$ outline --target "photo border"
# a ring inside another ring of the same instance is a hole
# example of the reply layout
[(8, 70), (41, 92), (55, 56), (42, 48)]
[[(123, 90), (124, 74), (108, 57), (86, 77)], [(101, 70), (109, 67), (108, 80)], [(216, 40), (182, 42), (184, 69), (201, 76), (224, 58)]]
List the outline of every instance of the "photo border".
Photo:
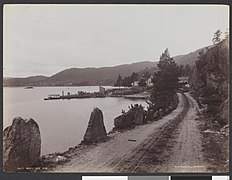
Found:
[[(148, 5), (149, 4), (175, 4), (179, 5), (182, 4), (186, 5), (195, 4), (209, 4), (228, 5), (230, 9), (229, 12), (230, 13), (229, 18), (229, 30), (231, 35), (231, 8), (232, 1), (228, 0), (157, 0), (153, 1), (149, 0), (109, 0), (111, 1), (103, 0), (3, 0), (2, 4), (1, 13), (1, 17), (0, 22), (2, 26), (0, 39), (1, 43), (1, 49), (0, 53), (2, 58), (1, 64), (2, 72), (1, 77), (2, 75), (1, 83), (3, 83), (3, 8), (4, 4), (125, 4), (130, 5), (137, 4), (141, 5), (144, 4)], [(229, 135), (229, 173), (18, 173), (20, 172), (15, 173), (11, 173), (3, 172), (3, 153), (1, 153), (0, 154), (1, 161), (0, 166), (1, 171), (0, 174), (0, 179), (6, 180), (10, 179), (19, 180), (17, 179), (30, 180), (37, 180), (41, 179), (50, 180), (59, 180), (63, 179), (76, 180), (81, 180), (83, 176), (125, 176), (168, 176), (176, 175), (186, 176), (192, 175), (190, 176), (199, 176), (228, 175), (231, 177), (232, 173), (232, 169), (231, 144), (232, 144), (231, 135), (232, 128), (231, 125), (229, 127), (230, 134)], [(3, 128), (3, 87), (1, 90), (1, 107), (2, 120), (0, 124), (2, 130)], [(231, 95), (231, 87), (232, 74), (230, 71), (229, 95)], [(0, 147), (3, 152), (3, 133), (0, 133), (1, 143)], [(230, 109), (229, 114), (230, 120), (229, 125), (231, 122), (231, 114), (232, 110), (231, 105), (231, 96), (230, 97)], [(229, 53), (230, 57), (229, 59), (231, 60), (231, 44), (229, 43), (230, 49)], [(232, 69), (232, 63), (229, 63), (230, 69)], [(230, 43), (232, 37), (230, 36)]]

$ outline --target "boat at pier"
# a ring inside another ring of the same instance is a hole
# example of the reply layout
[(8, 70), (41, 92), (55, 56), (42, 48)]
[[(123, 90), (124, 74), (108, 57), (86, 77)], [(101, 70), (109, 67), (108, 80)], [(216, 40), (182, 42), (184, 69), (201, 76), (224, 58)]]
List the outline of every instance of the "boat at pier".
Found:
[(51, 100), (66, 99), (77, 99), (84, 98), (99, 97), (103, 97), (100, 94), (96, 93), (89, 93), (81, 91), (78, 92), (78, 94), (72, 94), (69, 92), (65, 95), (63, 91), (62, 90), (62, 95), (58, 94), (53, 94), (47, 95), (49, 96), (43, 99), (46, 100)]
[(49, 96), (43, 99), (45, 100), (52, 100), (61, 99), (61, 96), (58, 94), (51, 94), (49, 95), (47, 95)]

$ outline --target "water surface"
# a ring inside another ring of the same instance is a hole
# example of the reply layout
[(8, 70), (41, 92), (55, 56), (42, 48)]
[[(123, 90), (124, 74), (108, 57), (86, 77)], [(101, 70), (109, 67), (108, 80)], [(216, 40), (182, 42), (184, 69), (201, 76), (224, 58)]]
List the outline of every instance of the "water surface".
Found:
[(3, 129), (12, 124), (13, 117), (22, 117), (27, 119), (32, 118), (37, 122), (40, 128), (42, 143), (42, 154), (45, 154), (55, 152), (61, 152), (80, 143), (82, 140), (87, 127), (90, 115), (94, 107), (100, 108), (103, 112), (104, 121), (107, 132), (113, 129), (113, 120), (116, 116), (120, 115), (122, 110), (128, 110), (128, 105), (138, 103), (147, 106), (144, 100), (132, 100), (121, 98), (91, 98), (83, 99), (61, 100), (53, 100), (45, 101), (43, 98), (50, 94), (61, 94), (62, 91), (74, 93), (79, 91), (98, 92), (98, 86), (83, 86), (81, 87), (36, 87), (33, 89), (25, 89), (22, 87), (4, 87), (3, 92)]

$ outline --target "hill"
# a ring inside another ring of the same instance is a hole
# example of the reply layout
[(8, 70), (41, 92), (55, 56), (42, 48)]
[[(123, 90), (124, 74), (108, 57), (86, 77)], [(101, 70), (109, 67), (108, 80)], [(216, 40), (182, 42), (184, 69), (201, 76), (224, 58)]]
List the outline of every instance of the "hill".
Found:
[(199, 52), (203, 50), (205, 51), (213, 47), (214, 46), (209, 46), (207, 47), (201, 48), (193, 52), (189, 53), (185, 55), (181, 55), (173, 57), (173, 58), (177, 64), (181, 65), (185, 65), (184, 66), (188, 64), (188, 65), (193, 66), (194, 66), (196, 61), (198, 60)]
[(108, 85), (112, 85), (119, 74), (123, 77), (130, 75), (134, 72), (137, 72), (147, 67), (151, 67), (155, 66), (155, 63), (147, 61), (142, 62), (122, 65), (121, 65), (113, 67), (91, 68), (83, 68), (85, 69), (75, 68), (67, 69), (56, 74), (48, 78), (44, 82), (46, 86), (46, 84), (61, 85)]
[[(145, 71), (149, 71), (151, 74), (158, 69), (157, 66), (157, 62), (144, 61), (136, 63), (120, 65), (112, 67), (90, 68), (74, 68), (66, 69), (50, 77), (42, 76), (35, 76), (24, 78), (3, 78), (3, 86), (55, 86), (74, 85), (78, 86), (85, 85), (111, 85), (115, 82), (118, 75), (120, 74), (122, 77), (129, 76), (134, 72), (138, 72), (140, 74), (144, 73)], [(202, 48), (195, 51), (185, 55), (181, 55), (173, 57), (176, 62), (183, 65), (189, 64), (190, 66), (194, 65), (197, 59), (198, 54), (200, 50), (205, 49)]]
[[(206, 51), (206, 50), (211, 48), (214, 46), (209, 46), (207, 47), (201, 48), (195, 51), (184, 55), (180, 55), (172, 57), (178, 65), (182, 65), (184, 66), (188, 64), (188, 66), (189, 64), (191, 68), (192, 67), (194, 66), (196, 61), (198, 60), (199, 52), (203, 50)], [(158, 67), (157, 69), (157, 62), (155, 62), (153, 67), (150, 67), (142, 70), (138, 72), (140, 75), (147, 71), (151, 74), (156, 71), (157, 71)]]
[(47, 79), (49, 77), (43, 76), (29, 76), (31, 77), (23, 78), (3, 78), (3, 86), (24, 86), (39, 85), (38, 83)]

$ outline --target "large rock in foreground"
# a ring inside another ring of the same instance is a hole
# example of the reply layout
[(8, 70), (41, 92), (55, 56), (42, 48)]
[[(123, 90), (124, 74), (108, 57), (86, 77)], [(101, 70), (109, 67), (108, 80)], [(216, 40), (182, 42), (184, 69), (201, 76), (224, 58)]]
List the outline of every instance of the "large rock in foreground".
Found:
[(20, 117), (18, 117), (13, 119), (13, 121), (12, 125), (8, 127), (4, 130), (3, 137), (3, 156), (4, 170), (7, 171), (17, 171), (17, 169), (28, 167), (35, 165), (38, 161), (40, 157), (41, 147), (41, 139), (39, 127), (37, 123), (32, 119), (26, 120)]
[(145, 110), (144, 112), (143, 108), (137, 107), (134, 111), (134, 118), (133, 122), (137, 125), (139, 125), (144, 124), (145, 118)]
[(145, 112), (142, 106), (140, 106), (137, 104), (136, 104), (127, 112), (126, 112), (119, 116), (114, 119), (114, 125), (116, 129), (123, 129), (128, 128), (134, 125), (140, 125), (146, 123), (145, 114)]
[(134, 121), (134, 113), (133, 111), (129, 111), (119, 116), (114, 119), (114, 124), (115, 128), (120, 129), (128, 128), (129, 127), (133, 125), (134, 124), (133, 119)]
[(107, 137), (106, 129), (105, 128), (103, 119), (103, 115), (102, 111), (98, 108), (94, 108), (93, 112), (91, 114), (88, 126), (86, 132), (84, 136), (84, 143), (92, 143), (101, 141), (105, 141)]

